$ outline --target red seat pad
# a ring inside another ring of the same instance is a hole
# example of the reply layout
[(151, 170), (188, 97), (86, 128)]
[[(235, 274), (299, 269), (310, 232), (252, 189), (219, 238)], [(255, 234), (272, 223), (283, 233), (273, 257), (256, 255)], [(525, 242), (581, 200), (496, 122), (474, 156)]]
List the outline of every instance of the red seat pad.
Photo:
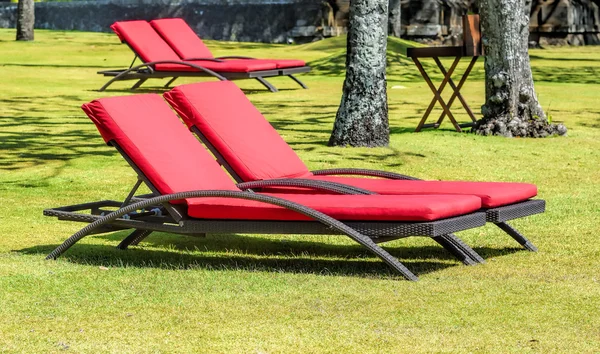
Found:
[(311, 176), (309, 170), (296, 154), (271, 126), (234, 83), (227, 81), (196, 84), (180, 85), (163, 95), (189, 127), (196, 126), (201, 130), (208, 140), (222, 155), (244, 181), (291, 177), (302, 177)]
[[(226, 60), (221, 62), (193, 60), (188, 62), (218, 72), (238, 72), (245, 73), (257, 71), (276, 70), (276, 66), (275, 63), (250, 60)], [(169, 64), (156, 64), (154, 68), (158, 71), (197, 71), (197, 69), (189, 66), (177, 64)], [(177, 61), (182, 61), (178, 57)]]
[(276, 63), (278, 69), (283, 69), (297, 67), (302, 67), (306, 65), (306, 62), (302, 60), (290, 59), (262, 59), (265, 60), (271, 61)]
[[(164, 19), (151, 20), (150, 24), (170, 46), (178, 55), (183, 60), (189, 60), (201, 58), (213, 58), (213, 55), (208, 47), (204, 44), (202, 40), (186, 22), (180, 18), (168, 18)], [(255, 59), (253, 64), (272, 64), (276, 68), (280, 69), (305, 66), (305, 62), (301, 60), (281, 59)], [(264, 69), (255, 69), (258, 70), (266, 70)]]
[(328, 176), (313, 176), (308, 178), (335, 182), (350, 185), (369, 190), (381, 194), (406, 195), (417, 194), (421, 195), (426, 194), (433, 194), (474, 195), (481, 198), (482, 208), (493, 208), (523, 201), (537, 196), (537, 188), (535, 184), (522, 183), (494, 182), (445, 181), (390, 180), (354, 177)]
[(140, 20), (134, 21), (120, 21), (113, 24), (111, 28), (123, 42), (126, 42), (140, 57), (143, 62), (149, 62), (165, 60), (182, 61), (179, 57), (152, 27), (148, 22)]
[(252, 61), (256, 61), (266, 63), (271, 63), (276, 65), (277, 69), (282, 69), (298, 67), (302, 67), (306, 65), (305, 61), (292, 59), (248, 59), (246, 60)]
[(214, 159), (185, 127), (162, 97), (156, 93), (99, 99), (83, 105), (83, 109), (96, 125), (106, 142), (115, 141), (148, 178), (161, 194), (198, 190), (212, 189), (240, 191)]
[[(288, 195), (284, 194), (265, 194), (282, 198), (317, 210), (339, 220), (372, 221), (432, 221), (470, 213), (479, 210), (481, 206), (481, 200), (474, 196), (432, 195), (419, 196), (415, 195), (406, 196), (376, 195), (339, 195), (323, 194), (319, 195), (305, 194)], [(310, 220), (310, 218), (296, 212), (277, 206), (254, 201), (219, 198), (199, 198), (197, 199), (187, 199), (188, 207), (188, 215), (195, 218), (210, 219), (270, 220)]]
[[(488, 209), (516, 203), (530, 199), (537, 195), (537, 188), (534, 184), (520, 183), (498, 182), (441, 181), (424, 181), (379, 179), (356, 177), (324, 176), (306, 176), (302, 178), (335, 182), (362, 188), (383, 195), (473, 195), (481, 198), (483, 208)], [(273, 193), (296, 194), (331, 194), (326, 191), (294, 187), (269, 187), (261, 189), (261, 192)]]

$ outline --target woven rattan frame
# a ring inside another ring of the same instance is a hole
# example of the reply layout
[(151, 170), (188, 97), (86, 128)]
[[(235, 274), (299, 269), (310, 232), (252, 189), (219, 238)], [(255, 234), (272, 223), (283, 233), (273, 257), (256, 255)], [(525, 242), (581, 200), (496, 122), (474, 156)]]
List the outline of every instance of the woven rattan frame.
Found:
[[(459, 217), (430, 222), (409, 223), (399, 222), (341, 222), (310, 208), (282, 199), (250, 192), (237, 191), (192, 191), (152, 197), (131, 199), (132, 203), (111, 212), (102, 210), (107, 207), (115, 207), (121, 203), (110, 201), (104, 201), (44, 210), (44, 215), (57, 217), (61, 219), (90, 223), (69, 238), (48, 255), (46, 259), (55, 259), (85, 236), (92, 234), (130, 228), (136, 230), (127, 237), (133, 242), (137, 242), (154, 231), (160, 231), (194, 235), (198, 234), (232, 232), (259, 233), (344, 234), (371, 251), (408, 280), (417, 280), (417, 277), (395, 258), (376, 244), (375, 239), (381, 237), (382, 241), (415, 235), (430, 236), (447, 248), (454, 254), (462, 257), (467, 264), (475, 263), (471, 256), (467, 255), (464, 250), (471, 250), (463, 242), (448, 233), (483, 225), (485, 221), (485, 213), (475, 213)], [(192, 197), (196, 198), (215, 197), (249, 199), (277, 205), (300, 213), (315, 221), (259, 221), (237, 220), (204, 220), (188, 218), (168, 202)], [(329, 189), (334, 192), (355, 194), (362, 191), (343, 185), (301, 180), (284, 180), (282, 181), (268, 181), (267, 185), (280, 185)], [(138, 174), (140, 180), (144, 181), (153, 192), (158, 192), (135, 164), (115, 142), (111, 142)], [(252, 181), (241, 186), (245, 188), (262, 185)], [(90, 214), (82, 214), (78, 212), (85, 209), (90, 209)], [(146, 212), (149, 207), (158, 211)], [(137, 189), (137, 183), (130, 195)], [(168, 215), (161, 215), (164, 209)], [(363, 230), (368, 236), (357, 230)]]
[[(172, 78), (162, 87), (167, 88), (179, 77), (194, 77), (213, 76), (223, 80), (255, 79), (272, 92), (278, 92), (277, 88), (265, 79), (266, 77), (287, 76), (303, 88), (307, 90), (307, 86), (293, 74), (311, 72), (310, 66), (297, 67), (284, 69), (278, 69), (246, 72), (237, 72), (215, 71), (204, 68), (188, 61), (194, 59), (218, 62), (223, 62), (223, 59), (233, 59), (236, 57), (202, 58), (194, 58), (181, 61), (174, 61), (170, 60), (150, 62), (143, 63), (134, 67), (133, 64), (140, 56), (127, 42), (123, 42), (134, 52), (135, 56), (131, 66), (126, 69), (104, 70), (96, 73), (109, 77), (113, 77), (97, 91), (103, 91), (116, 81), (134, 80), (138, 80), (131, 88), (132, 90), (138, 88), (149, 79), (158, 78)], [(156, 71), (153, 65), (167, 63), (178, 64), (193, 67), (200, 70), (195, 72), (183, 71), (179, 72), (175, 71)], [(239, 57), (239, 59), (252, 59), (254, 58)]]
[[(523, 235), (505, 221), (545, 212), (545, 200), (528, 200), (526, 201), (517, 203), (491, 209), (484, 209), (487, 221), (493, 223), (504, 231), (529, 251), (537, 251), (537, 247)], [(315, 175), (352, 175), (374, 177), (396, 180), (422, 180), (415, 177), (392, 172), (368, 169), (348, 168), (336, 168), (332, 169), (327, 169), (310, 171)], [(198, 127), (192, 126), (190, 129), (202, 142), (216, 158), (217, 162), (223, 166), (237, 182), (243, 182), (241, 178), (233, 169), (223, 156), (209, 140), (204, 135)], [(473, 251), (473, 255), (478, 262), (483, 262), (483, 259)]]

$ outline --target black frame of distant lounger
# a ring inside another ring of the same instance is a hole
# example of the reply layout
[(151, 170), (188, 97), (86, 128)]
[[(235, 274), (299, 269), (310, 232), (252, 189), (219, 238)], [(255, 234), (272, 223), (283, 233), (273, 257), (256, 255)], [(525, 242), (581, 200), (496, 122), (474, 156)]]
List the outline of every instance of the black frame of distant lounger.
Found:
[[(113, 83), (117, 81), (134, 80), (139, 80), (129, 89), (133, 90), (138, 88), (149, 79), (154, 78), (172, 78), (162, 87), (167, 88), (179, 77), (198, 77), (213, 76), (222, 80), (255, 79), (272, 92), (278, 92), (278, 89), (265, 79), (264, 77), (287, 76), (306, 90), (308, 87), (293, 74), (310, 72), (311, 68), (307, 66), (268, 70), (245, 72), (235, 72), (217, 71), (206, 69), (199, 65), (185, 61), (176, 61), (170, 60), (149, 62), (134, 66), (135, 61), (141, 56), (126, 42), (124, 42), (134, 53), (134, 58), (129, 68), (99, 71), (96, 73), (112, 78), (97, 91), (103, 91)], [(154, 65), (167, 63), (184, 65), (198, 69), (200, 71), (158, 71), (154, 69)], [(225, 62), (225, 59), (255, 59), (250, 57), (230, 56), (215, 58), (191, 58), (185, 60), (201, 60), (219, 62)]]
[[(537, 247), (516, 229), (507, 223), (507, 221), (545, 212), (545, 201), (540, 199), (531, 199), (525, 201), (489, 209), (484, 209), (487, 222), (493, 223), (508, 234), (526, 249), (533, 252), (537, 251)], [(329, 169), (310, 171), (315, 175), (355, 175), (369, 177), (376, 177), (395, 180), (422, 180), (414, 177), (392, 172), (368, 169), (346, 168), (336, 168), (334, 169)], [(236, 182), (240, 183), (244, 182), (215, 147), (202, 133), (199, 128), (193, 125), (190, 129), (202, 142), (211, 152), (215, 156), (218, 163), (220, 164), (229, 172)]]
[[(127, 229), (135, 229), (121, 244), (119, 248), (125, 248), (134, 241), (141, 239), (156, 231), (196, 236), (211, 233), (314, 234), (344, 234), (374, 253), (386, 263), (409, 280), (419, 279), (394, 257), (376, 244), (410, 236), (427, 236), (432, 238), (460, 259), (466, 264), (475, 264), (475, 260), (478, 256), (470, 247), (450, 233), (485, 225), (485, 213), (479, 212), (440, 220), (425, 222), (408, 222), (338, 221), (322, 213), (299, 204), (282, 199), (251, 192), (239, 191), (206, 190), (185, 192), (166, 195), (161, 195), (139, 168), (115, 142), (109, 143), (115, 147), (138, 174), (138, 181), (124, 202), (103, 201), (53, 208), (44, 210), (44, 215), (56, 217), (61, 220), (84, 222), (89, 224), (69, 238), (48, 255), (46, 259), (55, 259), (81, 239), (88, 235)], [(297, 212), (307, 216), (315, 221), (280, 221), (200, 219), (188, 218), (184, 204), (169, 204), (170, 201), (188, 198), (202, 198), (205, 197), (218, 197), (254, 200), (280, 206)], [(339, 184), (321, 181), (284, 179), (278, 180), (253, 182), (238, 184), (241, 189), (259, 188), (269, 186), (288, 186), (317, 189), (346, 194), (371, 194), (368, 190), (362, 193), (360, 189)], [(142, 182), (153, 192), (153, 196), (133, 197)], [(114, 212), (110, 208), (116, 207), (120, 208)]]

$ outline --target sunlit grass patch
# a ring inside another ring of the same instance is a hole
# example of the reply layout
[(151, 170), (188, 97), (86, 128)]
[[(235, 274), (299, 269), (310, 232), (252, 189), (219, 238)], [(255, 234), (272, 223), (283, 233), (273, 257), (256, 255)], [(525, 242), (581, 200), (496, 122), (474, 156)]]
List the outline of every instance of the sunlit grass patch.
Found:
[[(116, 83), (105, 93), (95, 91), (107, 80), (95, 71), (128, 66), (134, 55), (111, 34), (36, 30), (36, 42), (13, 42), (14, 30), (0, 30), (0, 308), (0, 350), (8, 352), (241, 352), (245, 353), (338, 352), (595, 352), (600, 345), (600, 292), (598, 230), (600, 223), (600, 115), (597, 77), (599, 47), (533, 49), (532, 62), (539, 99), (554, 121), (564, 122), (569, 129), (569, 137), (536, 140), (486, 137), (455, 133), (446, 121), (439, 130), (412, 133), (431, 99), (431, 92), (402, 50), (415, 44), (391, 38), (388, 44), (388, 93), (391, 140), (388, 148), (330, 148), (326, 146), (340, 99), (344, 73), (344, 37), (297, 46), (206, 41), (215, 54), (306, 59), (315, 70), (299, 77), (310, 87), (304, 91), (287, 78), (271, 79), (282, 90), (274, 95), (252, 80), (236, 82), (311, 169), (349, 166), (390, 170), (424, 178), (530, 182), (538, 185), (540, 198), (547, 199), (547, 213), (513, 222), (541, 249), (535, 254), (521, 250), (515, 242), (492, 225), (458, 234), (488, 260), (486, 265), (464, 267), (430, 239), (416, 238), (395, 241), (384, 247), (420, 276), (420, 283), (404, 282), (375, 257), (345, 238), (337, 236), (252, 235), (225, 234), (196, 238), (157, 233), (127, 252), (114, 249), (128, 231), (87, 237), (56, 261), (43, 261), (45, 255), (83, 225), (41, 216), (44, 208), (103, 199), (123, 199), (137, 177), (113, 148), (106, 146), (79, 105), (101, 96), (130, 95), (129, 82)], [(477, 114), (484, 97), (482, 59), (462, 92)], [(162, 92), (163, 80), (149, 80), (139, 92)], [(433, 63), (426, 64), (435, 80), (440, 80)], [(458, 119), (464, 122), (468, 117), (455, 106)]]

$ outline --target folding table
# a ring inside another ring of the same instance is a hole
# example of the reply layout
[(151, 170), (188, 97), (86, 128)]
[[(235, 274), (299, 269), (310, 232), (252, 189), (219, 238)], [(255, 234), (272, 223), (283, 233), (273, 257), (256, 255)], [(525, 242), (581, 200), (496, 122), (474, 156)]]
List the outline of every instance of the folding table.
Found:
[[(430, 47), (418, 48), (407, 48), (407, 54), (414, 62), (422, 76), (434, 95), (432, 100), (425, 112), (415, 131), (418, 132), (425, 128), (438, 128), (447, 115), (457, 132), (461, 132), (463, 127), (470, 127), (477, 120), (460, 91), (469, 75), (479, 56), (483, 55), (481, 43), (481, 34), (479, 28), (479, 19), (478, 15), (468, 15), (463, 17), (463, 46)], [(418, 58), (433, 58), (438, 67), (444, 76), (440, 86), (436, 88)], [(459, 124), (456, 120), (450, 109), (457, 97), (473, 122)], [(457, 86), (452, 79), (452, 76), (458, 64), (463, 57), (471, 58), (470, 62), (463, 74)], [(431, 123), (425, 124), (437, 101), (442, 106), (443, 111), (436, 123)], [(447, 103), (442, 97), (442, 92), (448, 84), (452, 87), (453, 92)], [(455, 57), (448, 71), (440, 61), (439, 57)]]

